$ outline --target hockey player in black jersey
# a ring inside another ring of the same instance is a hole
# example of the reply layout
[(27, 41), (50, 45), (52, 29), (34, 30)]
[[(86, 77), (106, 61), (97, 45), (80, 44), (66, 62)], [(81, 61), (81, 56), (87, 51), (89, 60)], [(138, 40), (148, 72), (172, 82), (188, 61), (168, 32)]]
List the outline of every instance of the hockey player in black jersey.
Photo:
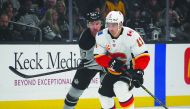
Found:
[[(79, 40), (80, 53), (81, 57), (81, 61), (80, 65), (83, 66), (96, 64), (93, 53), (94, 52), (95, 42), (95, 37), (97, 32), (100, 31), (102, 25), (100, 19), (101, 17), (99, 12), (89, 12), (91, 13), (87, 13), (87, 26), (88, 28), (82, 32), (80, 37)], [(102, 67), (98, 66), (89, 67), (85, 67), (87, 68), (77, 70), (73, 80), (72, 83), (72, 85), (69, 91), (66, 96), (64, 104), (64, 109), (71, 109), (75, 108), (76, 105), (79, 99), (79, 98), (87, 87), (88, 87), (92, 79), (98, 72), (102, 73)]]

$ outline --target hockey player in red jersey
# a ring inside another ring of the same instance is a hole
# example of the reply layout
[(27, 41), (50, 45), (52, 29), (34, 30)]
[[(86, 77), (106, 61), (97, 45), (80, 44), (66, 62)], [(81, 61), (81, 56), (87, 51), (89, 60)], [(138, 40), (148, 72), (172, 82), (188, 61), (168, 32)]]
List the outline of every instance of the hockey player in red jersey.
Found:
[(138, 33), (134, 30), (130, 28), (123, 26), (124, 17), (123, 16), (121, 12), (117, 11), (111, 11), (106, 17), (106, 23), (105, 21), (106, 28), (99, 32), (98, 33), (96, 37), (96, 47), (94, 50), (95, 59), (98, 64), (106, 69), (108, 73), (105, 76), (102, 81), (101, 86), (99, 89), (100, 97), (101, 104), (103, 109), (115, 109), (114, 99), (113, 98), (114, 96), (118, 98), (120, 104), (123, 109), (134, 109), (134, 98), (132, 93), (131, 92), (134, 86), (138, 89), (142, 83), (143, 84), (144, 79), (143, 78), (144, 71), (148, 64), (150, 60), (150, 57), (147, 49), (145, 44), (143, 40)]

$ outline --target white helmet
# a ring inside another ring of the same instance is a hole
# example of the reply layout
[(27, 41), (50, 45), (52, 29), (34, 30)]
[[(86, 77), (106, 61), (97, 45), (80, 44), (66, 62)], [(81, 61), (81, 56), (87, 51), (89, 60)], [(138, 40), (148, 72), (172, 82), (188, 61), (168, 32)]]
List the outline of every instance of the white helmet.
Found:
[(109, 23), (117, 23), (119, 24), (117, 25), (122, 24), (123, 26), (124, 18), (123, 14), (119, 11), (111, 11), (107, 14), (106, 19), (106, 24)]

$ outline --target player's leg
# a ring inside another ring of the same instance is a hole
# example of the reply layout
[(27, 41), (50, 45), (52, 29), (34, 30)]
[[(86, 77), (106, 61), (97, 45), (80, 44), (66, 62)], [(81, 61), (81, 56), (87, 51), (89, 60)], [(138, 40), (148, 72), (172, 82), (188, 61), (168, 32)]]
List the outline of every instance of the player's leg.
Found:
[(99, 92), (100, 96), (99, 98), (101, 103), (102, 109), (115, 109), (115, 103), (113, 98), (115, 95), (113, 91), (113, 83), (114, 83), (116, 79), (115, 76), (108, 73), (102, 78), (102, 80), (101, 85), (98, 92)]
[(64, 104), (64, 108), (62, 109), (74, 109), (74, 108), (76, 105), (78, 101), (80, 96), (81, 96), (84, 91), (84, 90), (77, 89), (73, 87), (71, 87), (67, 95), (66, 96)]
[(115, 94), (118, 99), (120, 104), (123, 109), (134, 109), (134, 99), (133, 94), (129, 91), (129, 87), (128, 83), (127, 83), (123, 81), (116, 81), (118, 82), (114, 83), (113, 89)]
[(86, 69), (79, 69), (81, 70), (77, 70), (77, 71), (72, 82), (72, 86), (69, 91), (67, 95), (66, 94), (66, 98), (64, 104), (64, 109), (73, 109), (76, 105), (79, 99), (79, 98), (87, 87), (88, 87), (90, 83), (92, 78), (96, 75), (97, 71), (96, 70)]
[(103, 109), (116, 109), (115, 106), (114, 99), (111, 97), (104, 96), (100, 94), (100, 97), (99, 97), (102, 108)]

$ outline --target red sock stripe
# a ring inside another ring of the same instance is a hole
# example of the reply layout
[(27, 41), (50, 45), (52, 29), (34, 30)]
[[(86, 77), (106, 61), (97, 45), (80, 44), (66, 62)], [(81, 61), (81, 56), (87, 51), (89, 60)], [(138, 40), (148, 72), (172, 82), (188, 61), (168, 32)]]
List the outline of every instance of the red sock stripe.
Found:
[(120, 102), (121, 107), (128, 107), (132, 105), (134, 101), (134, 97), (132, 96), (130, 99), (125, 102)]

